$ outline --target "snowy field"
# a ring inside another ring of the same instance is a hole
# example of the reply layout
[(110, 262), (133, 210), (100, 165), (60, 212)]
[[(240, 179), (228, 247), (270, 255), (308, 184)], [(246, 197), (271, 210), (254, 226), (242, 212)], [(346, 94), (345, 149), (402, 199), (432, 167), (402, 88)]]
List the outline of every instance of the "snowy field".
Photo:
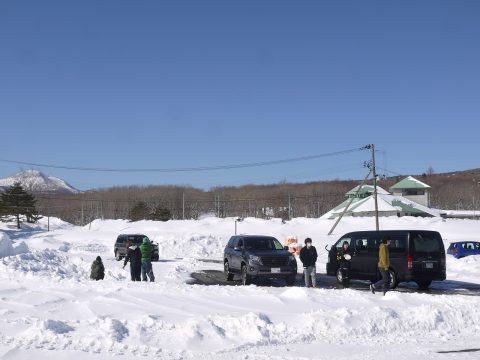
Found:
[[(84, 227), (76, 227), (56, 219), (50, 221), (51, 232), (46, 232), (46, 218), (30, 229), (17, 230), (0, 223), (0, 341), (0, 359), (103, 359), (107, 358), (132, 359), (151, 357), (167, 359), (479, 359), (480, 352), (438, 353), (444, 351), (454, 351), (480, 348), (480, 297), (461, 295), (389, 292), (385, 297), (358, 290), (308, 289), (303, 287), (231, 286), (188, 285), (191, 272), (206, 270), (222, 270), (221, 264), (200, 261), (204, 259), (220, 260), (226, 242), (234, 231), (234, 219), (207, 218), (199, 221), (140, 222), (114, 221), (96, 221)], [(326, 235), (333, 224), (333, 220), (297, 218), (284, 224), (278, 219), (268, 221), (249, 218), (238, 224), (239, 233), (273, 235), (283, 242), (288, 236), (295, 235), (301, 242), (306, 237), (312, 237), (320, 256), (316, 271), (324, 272), (327, 254), (323, 249), (326, 244), (331, 244), (348, 231), (374, 229), (373, 218), (348, 218), (343, 220), (332, 237)], [(160, 244), (160, 262), (153, 263), (156, 283), (133, 283), (129, 281), (129, 274), (113, 256), (113, 245), (118, 233), (143, 233)], [(467, 240), (480, 240), (480, 221), (409, 218), (380, 218), (382, 229), (415, 229), (436, 230), (441, 233), (447, 246), (450, 241)], [(480, 255), (457, 260), (447, 255), (447, 281), (480, 284)], [(102, 256), (106, 269), (106, 280), (97, 282), (89, 280), (90, 264), (97, 255)]]

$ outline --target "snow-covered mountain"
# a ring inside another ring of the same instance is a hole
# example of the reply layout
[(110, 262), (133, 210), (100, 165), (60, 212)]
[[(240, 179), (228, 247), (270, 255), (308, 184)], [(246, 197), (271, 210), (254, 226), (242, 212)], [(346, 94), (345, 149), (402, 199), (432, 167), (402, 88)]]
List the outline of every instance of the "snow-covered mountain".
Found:
[(20, 182), (25, 190), (32, 192), (41, 192), (64, 193), (72, 194), (81, 192), (79, 190), (70, 185), (65, 181), (59, 178), (47, 175), (37, 170), (25, 170), (6, 178), (0, 179), (0, 188), (4, 188), (12, 186), (16, 182)]

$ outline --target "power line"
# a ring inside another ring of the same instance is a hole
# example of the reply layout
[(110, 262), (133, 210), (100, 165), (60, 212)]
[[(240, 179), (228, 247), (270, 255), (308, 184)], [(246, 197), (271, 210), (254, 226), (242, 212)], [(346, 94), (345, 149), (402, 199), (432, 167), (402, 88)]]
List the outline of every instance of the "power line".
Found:
[(39, 163), (5, 159), (0, 159), (1, 162), (12, 163), (22, 165), (60, 169), (81, 171), (100, 172), (157, 172), (164, 173), (187, 172), (198, 172), (205, 171), (226, 170), (266, 166), (289, 163), (305, 161), (321, 158), (342, 155), (363, 150), (367, 147), (362, 147), (327, 153), (291, 158), (258, 162), (235, 164), (211, 166), (188, 167), (182, 168), (102, 168), (70, 166)]

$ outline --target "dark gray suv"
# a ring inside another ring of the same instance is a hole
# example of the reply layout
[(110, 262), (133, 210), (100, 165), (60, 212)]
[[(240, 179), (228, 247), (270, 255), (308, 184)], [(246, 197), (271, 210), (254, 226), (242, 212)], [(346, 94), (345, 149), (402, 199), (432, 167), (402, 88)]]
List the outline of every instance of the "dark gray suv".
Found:
[[(127, 251), (127, 242), (131, 240), (133, 244), (140, 246), (143, 242), (143, 238), (147, 235), (139, 234), (119, 234), (114, 246), (114, 252), (116, 260), (119, 261), (123, 259), (126, 255)], [(151, 261), (159, 261), (159, 248), (158, 243), (151, 242), (153, 250), (152, 254)]]
[(254, 278), (281, 278), (285, 279), (288, 286), (292, 286), (295, 282), (297, 271), (297, 263), (294, 255), (289, 252), (287, 247), (283, 247), (281, 243), (276, 238), (268, 236), (241, 235), (231, 237), (224, 251), (224, 272), (226, 280), (232, 281), (235, 274), (241, 275), (242, 285), (249, 285)]

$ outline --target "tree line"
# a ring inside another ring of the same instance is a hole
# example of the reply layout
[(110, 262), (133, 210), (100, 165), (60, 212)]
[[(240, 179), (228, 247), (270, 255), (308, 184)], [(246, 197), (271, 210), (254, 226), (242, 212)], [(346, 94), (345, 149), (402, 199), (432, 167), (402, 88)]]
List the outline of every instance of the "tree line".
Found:
[[(285, 220), (296, 217), (319, 217), (345, 200), (345, 194), (354, 187), (359, 184), (359, 180), (333, 180), (304, 183), (290, 183), (284, 182), (266, 185), (247, 185), (235, 187), (217, 187), (207, 190), (186, 186), (126, 186), (92, 190), (75, 195), (35, 193), (36, 211), (44, 216), (54, 216), (77, 225), (87, 224), (96, 218), (137, 220), (146, 219), (165, 221), (171, 219), (197, 219), (206, 215), (222, 217), (234, 217), (281, 218)], [(447, 210), (453, 209), (472, 210), (480, 207), (480, 169), (444, 174), (435, 174), (432, 168), (428, 171), (415, 177), (431, 186), (431, 207)], [(387, 190), (406, 176), (380, 177), (377, 185)]]

